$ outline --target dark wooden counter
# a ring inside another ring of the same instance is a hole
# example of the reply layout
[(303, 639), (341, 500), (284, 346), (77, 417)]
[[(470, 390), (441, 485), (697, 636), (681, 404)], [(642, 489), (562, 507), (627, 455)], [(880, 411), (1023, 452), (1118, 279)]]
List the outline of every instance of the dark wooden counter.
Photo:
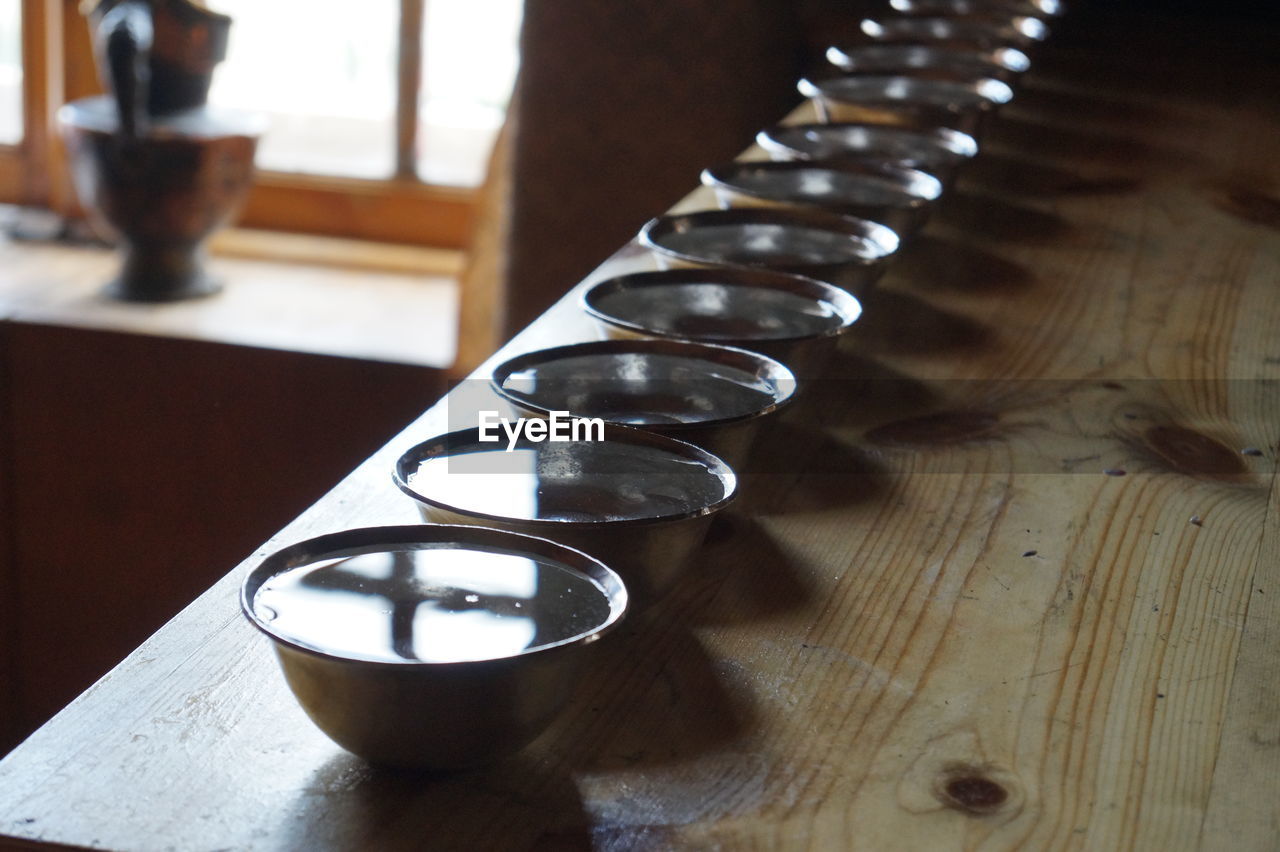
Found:
[[(449, 278), (217, 257), (213, 267), (229, 284), (217, 299), (145, 306), (110, 301), (97, 293), (119, 261), (104, 248), (10, 241), (0, 239), (0, 613), (0, 753), (10, 749), (106, 672), (266, 537), (299, 513), (445, 391), (455, 313), (454, 289)], [(331, 241), (274, 237), (273, 244), (301, 244), (313, 256)], [(337, 245), (349, 258), (352, 246)]]

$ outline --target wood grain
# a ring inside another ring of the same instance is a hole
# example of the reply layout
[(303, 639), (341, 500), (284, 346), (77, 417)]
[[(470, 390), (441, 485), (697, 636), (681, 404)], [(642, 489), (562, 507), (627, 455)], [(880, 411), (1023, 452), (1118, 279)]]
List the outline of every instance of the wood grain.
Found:
[[(331, 744), (301, 716), (263, 642), (235, 611), (238, 581), (263, 552), (322, 531), (412, 518), (386, 474), (397, 453), (487, 402), (482, 382), (467, 382), (390, 443), (0, 764), (0, 812), (10, 837), (111, 847), (351, 848), (1100, 849), (1276, 849), (1277, 839), (1276, 568), (1280, 239), (1264, 214), (1280, 175), (1267, 147), (1280, 121), (1269, 77), (1235, 78), (1230, 99), (1215, 86), (1223, 56), (1258, 58), (1270, 42), (1263, 28), (1089, 11), (1043, 51), (1018, 103), (996, 121), (981, 159), (868, 302), (860, 329), (804, 410), (775, 429), (751, 465), (747, 500), (714, 529), (686, 583), (621, 629), (560, 720), (524, 753), (486, 770), (435, 778), (378, 774)], [(594, 336), (570, 295), (499, 354)], [(652, 264), (629, 247), (592, 277)]]

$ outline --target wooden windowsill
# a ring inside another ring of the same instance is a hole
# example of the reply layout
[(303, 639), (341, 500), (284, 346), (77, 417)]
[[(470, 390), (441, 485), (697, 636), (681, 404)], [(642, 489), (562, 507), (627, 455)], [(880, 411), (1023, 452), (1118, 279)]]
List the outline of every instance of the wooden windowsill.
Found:
[(456, 349), (460, 252), (318, 237), (233, 229), (219, 234), (212, 244), (211, 270), (224, 281), (225, 290), (211, 298), (166, 304), (130, 304), (108, 299), (101, 294), (102, 285), (114, 274), (118, 261), (114, 250), (98, 247), (19, 242), (0, 237), (0, 263), (7, 272), (0, 280), (0, 318), (23, 322), (72, 326), (444, 368), (452, 364)]

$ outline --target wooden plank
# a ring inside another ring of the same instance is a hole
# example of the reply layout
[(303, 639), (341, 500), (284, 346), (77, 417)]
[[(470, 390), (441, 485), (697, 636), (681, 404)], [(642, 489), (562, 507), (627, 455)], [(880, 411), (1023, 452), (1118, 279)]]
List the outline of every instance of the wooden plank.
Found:
[(1251, 592), (1243, 618), (1243, 634), (1225, 717), (1208, 809), (1201, 836), (1202, 850), (1226, 847), (1241, 850), (1273, 850), (1280, 835), (1280, 797), (1275, 796), (1274, 781), (1280, 774), (1280, 692), (1280, 604), (1277, 600), (1280, 581), (1280, 492), (1273, 478), (1262, 549), (1251, 583)]
[[(267, 646), (236, 613), (237, 582), (266, 550), (339, 527), (405, 522), (413, 514), (386, 477), (403, 449), (494, 404), (482, 381), (494, 359), (350, 475), (340, 486), (223, 579), (0, 765), (0, 832), (13, 837), (113, 847), (418, 848), (426, 837), (444, 847), (1059, 849), (1275, 848), (1274, 701), (1255, 684), (1274, 673), (1275, 639), (1267, 596), (1274, 559), (1280, 316), (1277, 165), (1266, 149), (1278, 116), (1268, 75), (1238, 82), (1229, 101), (1202, 75), (1228, 52), (1243, 62), (1267, 55), (1265, 31), (1099, 12), (1044, 51), (1017, 104), (993, 123), (985, 152), (875, 294), (832, 375), (756, 455), (743, 504), (715, 529), (687, 583), (627, 625), (556, 724), (524, 753), (486, 769), (443, 777), (380, 775), (330, 743), (306, 721), (279, 677)], [(570, 294), (497, 356), (595, 335)], [(628, 247), (592, 277), (652, 266), (652, 259)]]

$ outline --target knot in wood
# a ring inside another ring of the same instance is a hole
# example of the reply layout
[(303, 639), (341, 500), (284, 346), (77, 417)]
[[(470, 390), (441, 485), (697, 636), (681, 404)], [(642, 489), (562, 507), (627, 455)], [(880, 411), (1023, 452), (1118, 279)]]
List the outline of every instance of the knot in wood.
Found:
[(1191, 475), (1210, 476), (1237, 475), (1246, 472), (1247, 468), (1236, 453), (1215, 439), (1184, 427), (1163, 425), (1149, 428), (1144, 435), (1147, 445), (1174, 470)]
[(975, 816), (990, 814), (998, 810), (1010, 800), (1010, 791), (1004, 784), (992, 779), (987, 771), (980, 767), (955, 767), (945, 772), (939, 777), (936, 790), (939, 799), (948, 807)]

